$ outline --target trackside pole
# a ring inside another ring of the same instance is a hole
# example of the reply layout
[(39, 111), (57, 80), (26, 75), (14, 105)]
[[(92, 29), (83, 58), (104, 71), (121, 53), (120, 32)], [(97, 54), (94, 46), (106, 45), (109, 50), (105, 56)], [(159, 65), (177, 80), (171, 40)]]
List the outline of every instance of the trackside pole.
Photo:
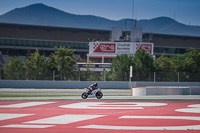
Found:
[(131, 96), (132, 94), (132, 88), (131, 84), (132, 72), (132, 66), (130, 66), (130, 70), (129, 83), (129, 87), (131, 87)]
[(53, 70), (53, 81), (55, 81), (55, 70)]
[(179, 81), (179, 71), (178, 73), (178, 83)]
[(129, 82), (131, 82), (132, 74), (132, 66), (130, 66), (130, 73)]

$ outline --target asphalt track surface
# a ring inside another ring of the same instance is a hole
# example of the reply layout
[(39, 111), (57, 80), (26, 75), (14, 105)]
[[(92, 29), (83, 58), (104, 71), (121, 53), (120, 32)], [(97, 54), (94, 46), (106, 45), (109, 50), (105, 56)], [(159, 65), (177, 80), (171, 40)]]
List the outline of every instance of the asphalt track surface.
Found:
[(144, 133), (192, 133), (200, 133), (200, 101), (133, 101), (127, 100), (123, 101), (115, 100), (54, 100), (47, 101), (0, 101), (0, 133), (34, 133), (38, 132), (45, 133), (76, 133), (80, 132), (85, 133), (126, 133), (131, 133), (135, 132)]
[[(69, 95), (65, 97), (0, 97), (0, 101), (23, 100), (82, 100), (81, 95), (84, 91), (84, 89), (0, 89), (0, 94), (8, 94), (27, 95)], [(144, 96), (131, 96), (131, 90), (125, 89), (102, 89), (102, 91), (104, 95), (102, 99), (100, 100), (158, 100), (185, 100), (200, 101), (200, 96), (198, 95), (164, 95)], [(86, 100), (98, 100), (95, 98), (89, 98)]]
[[(20, 100), (82, 100), (81, 95), (84, 91), (84, 89), (0, 89), (0, 94), (8, 94), (27, 95), (69, 95), (65, 97), (0, 97), (0, 101)], [(127, 89), (102, 89), (102, 91), (104, 95), (102, 99), (100, 100), (191, 100), (195, 101), (199, 100), (200, 102), (200, 96), (196, 95), (164, 95), (144, 96), (131, 96), (131, 90)], [(95, 98), (87, 98), (90, 100), (98, 100)]]
[[(12, 94), (29, 95), (81, 95), (84, 91), (84, 89), (0, 89), (0, 94)], [(102, 89), (102, 90), (105, 96), (106, 95), (131, 95), (131, 90), (129, 89)]]
[(102, 99), (90, 98), (83, 100), (80, 96), (84, 90), (76, 89), (0, 89), (0, 94), (9, 94), (32, 95), (72, 95), (65, 97), (12, 97), (0, 98), (0, 133), (28, 133), (26, 132), (33, 133), (37, 132), (48, 133), (67, 133), (65, 132), (74, 133), (80, 132), (95, 133), (122, 133), (126, 132), (153, 133), (177, 133), (179, 132), (184, 133), (193, 132), (195, 133), (200, 132), (200, 96), (182, 96), (178, 95), (170, 96), (144, 96), (136, 97), (130, 96), (131, 90), (112, 90), (102, 89), (104, 95)]

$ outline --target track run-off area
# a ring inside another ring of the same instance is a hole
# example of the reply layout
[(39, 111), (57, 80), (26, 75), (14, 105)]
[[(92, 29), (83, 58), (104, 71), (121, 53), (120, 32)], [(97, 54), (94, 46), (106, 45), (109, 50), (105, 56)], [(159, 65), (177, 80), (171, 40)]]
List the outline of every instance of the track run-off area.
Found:
[(57, 133), (55, 132), (64, 133), (78, 133), (76, 132), (89, 133), (109, 133), (113, 132), (117, 133), (132, 132), (151, 133), (152, 132), (163, 133), (182, 132), (180, 133), (189, 132), (200, 132), (200, 101), (134, 101), (126, 100), (122, 101), (116, 100), (51, 100), (47, 101), (0, 101), (0, 133), (34, 133), (38, 132), (47, 133)]

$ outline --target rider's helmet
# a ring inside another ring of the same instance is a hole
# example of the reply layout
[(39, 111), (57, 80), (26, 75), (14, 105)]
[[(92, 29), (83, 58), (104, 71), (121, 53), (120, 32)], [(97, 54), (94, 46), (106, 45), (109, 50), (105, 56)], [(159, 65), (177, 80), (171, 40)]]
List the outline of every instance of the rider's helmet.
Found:
[(97, 87), (99, 85), (96, 83), (94, 83), (94, 87)]

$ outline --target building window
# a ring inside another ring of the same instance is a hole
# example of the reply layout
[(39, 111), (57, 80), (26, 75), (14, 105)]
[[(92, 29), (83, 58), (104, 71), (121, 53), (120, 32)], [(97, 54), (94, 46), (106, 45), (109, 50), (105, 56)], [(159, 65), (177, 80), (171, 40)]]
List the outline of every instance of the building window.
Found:
[(102, 58), (89, 58), (89, 60), (93, 63), (102, 63)]
[(112, 63), (113, 58), (104, 58), (104, 63)]

